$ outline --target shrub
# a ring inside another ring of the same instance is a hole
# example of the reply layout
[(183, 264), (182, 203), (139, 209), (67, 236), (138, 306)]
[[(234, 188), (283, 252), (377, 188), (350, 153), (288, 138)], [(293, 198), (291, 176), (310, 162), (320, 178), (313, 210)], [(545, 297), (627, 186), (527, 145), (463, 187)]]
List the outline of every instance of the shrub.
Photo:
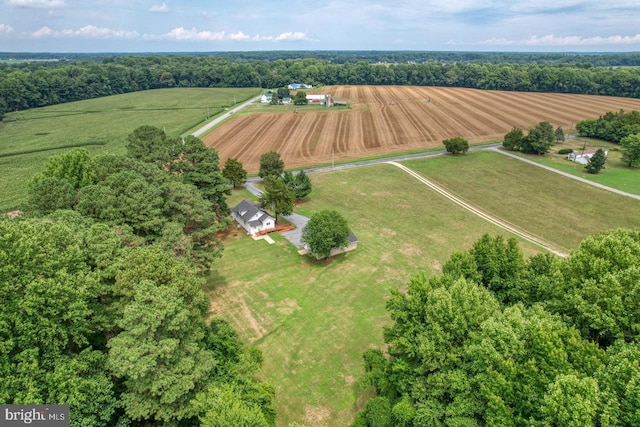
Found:
[(565, 149), (561, 149), (557, 152), (560, 154), (569, 154), (573, 152), (573, 149), (567, 148)]

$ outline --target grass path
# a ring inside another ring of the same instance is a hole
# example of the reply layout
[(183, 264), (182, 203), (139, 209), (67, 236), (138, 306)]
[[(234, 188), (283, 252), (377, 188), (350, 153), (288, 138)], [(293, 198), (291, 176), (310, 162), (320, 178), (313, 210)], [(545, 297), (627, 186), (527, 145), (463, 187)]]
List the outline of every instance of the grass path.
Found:
[(400, 168), (412, 176), (438, 193), (481, 218), (534, 244), (558, 256), (565, 258), (568, 256), (568, 250), (556, 244), (550, 242), (508, 222), (485, 212), (460, 198), (405, 166), (392, 161), (388, 164), (390, 164)]

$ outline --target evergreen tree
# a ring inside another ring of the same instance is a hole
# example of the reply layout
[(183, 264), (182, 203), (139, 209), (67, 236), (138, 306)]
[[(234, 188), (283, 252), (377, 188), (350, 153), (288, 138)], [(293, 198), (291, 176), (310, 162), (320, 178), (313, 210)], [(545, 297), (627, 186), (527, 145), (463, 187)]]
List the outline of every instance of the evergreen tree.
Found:
[(585, 168), (589, 174), (598, 174), (601, 170), (605, 168), (606, 156), (603, 149), (599, 148), (595, 153), (589, 160), (589, 161), (585, 166)]

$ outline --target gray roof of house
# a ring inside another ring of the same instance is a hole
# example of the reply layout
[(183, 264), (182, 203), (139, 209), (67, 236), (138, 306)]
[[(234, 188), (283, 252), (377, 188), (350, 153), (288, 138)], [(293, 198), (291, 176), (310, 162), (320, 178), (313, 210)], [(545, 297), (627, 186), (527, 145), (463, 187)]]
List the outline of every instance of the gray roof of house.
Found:
[(246, 222), (252, 217), (258, 213), (262, 213), (262, 215), (256, 220), (251, 221), (249, 224), (253, 226), (263, 222), (269, 218), (273, 218), (261, 209), (245, 200), (242, 200), (239, 204), (232, 208), (231, 210), (239, 216)]

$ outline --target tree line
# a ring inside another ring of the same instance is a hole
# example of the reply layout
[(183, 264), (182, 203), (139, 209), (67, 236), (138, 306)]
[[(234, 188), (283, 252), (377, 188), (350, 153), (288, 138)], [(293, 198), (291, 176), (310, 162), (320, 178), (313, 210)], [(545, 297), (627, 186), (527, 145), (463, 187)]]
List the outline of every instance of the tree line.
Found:
[(640, 97), (640, 69), (636, 67), (596, 67), (591, 64), (564, 64), (468, 62), (414, 62), (370, 63), (363, 60), (340, 63), (315, 58), (260, 60), (232, 60), (214, 56), (180, 55), (137, 55), (106, 57), (97, 62), (89, 60), (33, 62), (0, 66), (0, 113), (136, 91), (175, 87), (253, 87), (272, 88), (285, 87), (293, 81), (316, 85), (403, 85), (460, 87), (494, 90), (571, 93), (633, 97)]
[(483, 235), (469, 251), (454, 253), (444, 265), (442, 274), (434, 277), (414, 276), (405, 291), (393, 291), (386, 306), (393, 323), (384, 329), (385, 350), (368, 350), (364, 355), (366, 383), (373, 386), (377, 395), (368, 401), (353, 426), (381, 427), (386, 426), (634, 426), (640, 424), (640, 347), (638, 343), (640, 318), (640, 231), (616, 230), (589, 237), (566, 260), (542, 253), (525, 259), (515, 240)]

